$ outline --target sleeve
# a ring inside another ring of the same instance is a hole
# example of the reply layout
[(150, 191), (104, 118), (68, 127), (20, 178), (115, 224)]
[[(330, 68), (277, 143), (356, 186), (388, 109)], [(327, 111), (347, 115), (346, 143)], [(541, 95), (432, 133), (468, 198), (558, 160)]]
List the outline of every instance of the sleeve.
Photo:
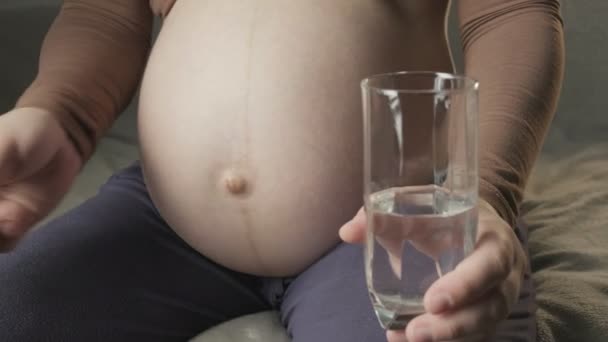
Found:
[(65, 0), (61, 9), (45, 38), (41, 51), (37, 76), (17, 102), (17, 107), (36, 107), (44, 109), (56, 116), (85, 162), (91, 156), (98, 140), (109, 128), (117, 116), (129, 103), (140, 81), (149, 50), (150, 45), (153, 16), (147, 0)]
[(526, 182), (543, 143), (547, 131), (555, 112), (563, 77), (564, 59), (563, 27), (558, 0), (460, 0), (458, 9), (465, 64), (465, 74), (479, 81), (480, 142), (480, 197), (491, 204), (506, 221), (514, 226)]

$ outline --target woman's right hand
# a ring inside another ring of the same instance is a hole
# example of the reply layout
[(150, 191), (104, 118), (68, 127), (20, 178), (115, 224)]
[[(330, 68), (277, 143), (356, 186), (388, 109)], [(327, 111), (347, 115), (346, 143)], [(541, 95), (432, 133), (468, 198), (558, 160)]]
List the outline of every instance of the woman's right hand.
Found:
[(82, 161), (79, 155), (56, 118), (47, 111), (36, 108), (18, 108), (0, 116), (0, 253), (11, 250), (28, 230), (52, 211), (59, 203), (70, 187), (81, 167)]

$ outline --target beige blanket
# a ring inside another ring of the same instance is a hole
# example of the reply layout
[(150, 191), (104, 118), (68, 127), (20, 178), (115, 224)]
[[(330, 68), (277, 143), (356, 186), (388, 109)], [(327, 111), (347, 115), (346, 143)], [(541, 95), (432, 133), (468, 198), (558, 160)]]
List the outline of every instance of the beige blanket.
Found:
[(534, 282), (537, 288), (538, 314), (538, 342), (563, 341), (608, 342), (608, 144), (585, 148), (565, 159), (557, 160), (544, 159), (539, 162), (528, 187), (528, 195), (522, 209), (530, 228), (530, 248)]

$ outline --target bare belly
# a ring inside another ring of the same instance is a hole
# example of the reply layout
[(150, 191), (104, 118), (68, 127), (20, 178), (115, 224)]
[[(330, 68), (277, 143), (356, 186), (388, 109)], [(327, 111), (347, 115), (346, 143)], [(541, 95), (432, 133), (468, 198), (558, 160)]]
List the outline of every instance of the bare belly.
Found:
[(338, 241), (337, 229), (354, 214), (362, 202), (362, 129), (359, 81), (368, 74), (400, 70), (452, 70), (444, 32), (445, 2), (344, 0), (261, 1), (178, 0), (165, 23), (151, 55), (144, 79), (140, 101), (140, 135), (145, 176), (153, 200), (165, 219), (182, 238), (202, 254), (227, 267), (252, 274), (278, 276), (295, 274), (311, 264)]

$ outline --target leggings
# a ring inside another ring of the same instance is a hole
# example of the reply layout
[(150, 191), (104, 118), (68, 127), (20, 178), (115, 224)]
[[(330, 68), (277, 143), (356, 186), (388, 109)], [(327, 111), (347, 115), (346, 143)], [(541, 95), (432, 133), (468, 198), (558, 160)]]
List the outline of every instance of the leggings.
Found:
[[(282, 322), (294, 342), (374, 342), (387, 341), (374, 313), (366, 290), (361, 246), (339, 244), (302, 273), (292, 278), (263, 278), (235, 272), (213, 262), (193, 249), (177, 236), (158, 213), (147, 192), (140, 167), (137, 163), (113, 175), (101, 188), (98, 194), (71, 211), (30, 233), (12, 253), (0, 254), (0, 341), (22, 342), (45, 341), (184, 341), (219, 323), (243, 315), (270, 309), (279, 310)], [(520, 298), (509, 318), (499, 326), (495, 341), (516, 342), (534, 341), (535, 337), (534, 304), (531, 280), (527, 274)], [(519, 238), (525, 243), (524, 229), (518, 229)]]

